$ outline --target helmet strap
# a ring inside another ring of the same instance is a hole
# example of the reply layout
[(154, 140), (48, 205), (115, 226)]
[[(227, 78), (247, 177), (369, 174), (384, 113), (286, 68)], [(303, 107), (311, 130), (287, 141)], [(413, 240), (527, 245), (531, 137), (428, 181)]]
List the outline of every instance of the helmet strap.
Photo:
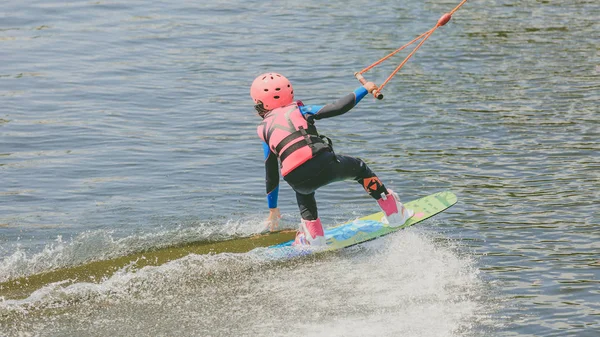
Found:
[(271, 110), (267, 110), (264, 106), (261, 100), (260, 102), (260, 99), (254, 107), (255, 109), (258, 113), (261, 118), (265, 118), (263, 117)]

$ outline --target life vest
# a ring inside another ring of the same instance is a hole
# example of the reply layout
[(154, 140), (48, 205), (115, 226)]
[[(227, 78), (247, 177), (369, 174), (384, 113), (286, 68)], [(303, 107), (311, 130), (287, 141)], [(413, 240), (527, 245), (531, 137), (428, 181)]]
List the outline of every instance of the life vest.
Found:
[(258, 125), (257, 130), (258, 135), (280, 159), (281, 173), (284, 176), (319, 153), (326, 150), (331, 151), (329, 144), (325, 143), (322, 138), (318, 134), (313, 124), (308, 122), (301, 113), (297, 103), (274, 109), (265, 116), (263, 122)]

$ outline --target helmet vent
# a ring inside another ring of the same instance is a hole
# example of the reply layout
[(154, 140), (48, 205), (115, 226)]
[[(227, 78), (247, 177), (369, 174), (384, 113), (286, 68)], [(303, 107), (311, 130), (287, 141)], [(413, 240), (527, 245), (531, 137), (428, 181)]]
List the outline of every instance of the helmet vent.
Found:
[(281, 88), (277, 88), (274, 90), (279, 91), (281, 90)]
[(274, 99), (278, 99), (281, 97), (279, 96), (274, 96)]
[(268, 89), (266, 88), (263, 90), (266, 92), (268, 92)]

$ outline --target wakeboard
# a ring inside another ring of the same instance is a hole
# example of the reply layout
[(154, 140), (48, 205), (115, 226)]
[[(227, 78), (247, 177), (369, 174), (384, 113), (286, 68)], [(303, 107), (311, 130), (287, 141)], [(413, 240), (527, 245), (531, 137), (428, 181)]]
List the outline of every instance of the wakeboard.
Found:
[(414, 211), (414, 216), (401, 226), (396, 227), (392, 227), (382, 222), (383, 212), (375, 213), (325, 230), (326, 246), (315, 249), (309, 247), (293, 246), (293, 240), (268, 247), (270, 255), (275, 258), (286, 258), (305, 255), (318, 252), (338, 250), (378, 238), (405, 228), (412, 226), (425, 220), (449, 208), (457, 202), (457, 196), (453, 193), (449, 191), (445, 191), (432, 194), (422, 198), (405, 203), (406, 207)]

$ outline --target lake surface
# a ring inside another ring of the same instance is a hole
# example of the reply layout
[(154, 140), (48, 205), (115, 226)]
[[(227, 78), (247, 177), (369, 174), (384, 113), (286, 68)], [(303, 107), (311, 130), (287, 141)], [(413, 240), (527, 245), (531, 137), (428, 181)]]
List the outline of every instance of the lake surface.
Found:
[[(511, 336), (600, 336), (600, 109), (600, 6), (597, 1), (475, 1), (466, 2), (449, 24), (437, 30), (387, 87), (382, 102), (366, 97), (354, 110), (340, 117), (318, 121), (319, 130), (333, 139), (337, 152), (363, 158), (381, 179), (406, 201), (444, 190), (452, 190), (460, 200), (451, 209), (416, 227), (337, 253), (286, 262), (268, 261), (261, 250), (245, 254), (192, 255), (158, 266), (134, 271), (126, 269), (97, 283), (78, 282), (67, 287), (47, 285), (24, 299), (5, 299), (0, 288), (0, 336)], [(359, 86), (352, 75), (427, 30), (459, 1), (311, 1), (275, 3), (255, 1), (7, 1), (0, 10), (0, 282), (94, 261), (105, 260), (145, 250), (205, 240), (240, 237), (261, 231), (267, 213), (262, 148), (254, 130), (258, 122), (248, 88), (255, 76), (267, 71), (281, 72), (293, 81), (296, 97), (308, 104), (328, 104)], [(342, 182), (323, 187), (317, 194), (321, 218), (327, 226), (377, 211), (376, 205), (355, 182)], [(282, 227), (294, 228), (300, 219), (292, 190), (282, 181), (279, 202), (284, 217)], [(409, 51), (364, 74), (380, 84)]]

